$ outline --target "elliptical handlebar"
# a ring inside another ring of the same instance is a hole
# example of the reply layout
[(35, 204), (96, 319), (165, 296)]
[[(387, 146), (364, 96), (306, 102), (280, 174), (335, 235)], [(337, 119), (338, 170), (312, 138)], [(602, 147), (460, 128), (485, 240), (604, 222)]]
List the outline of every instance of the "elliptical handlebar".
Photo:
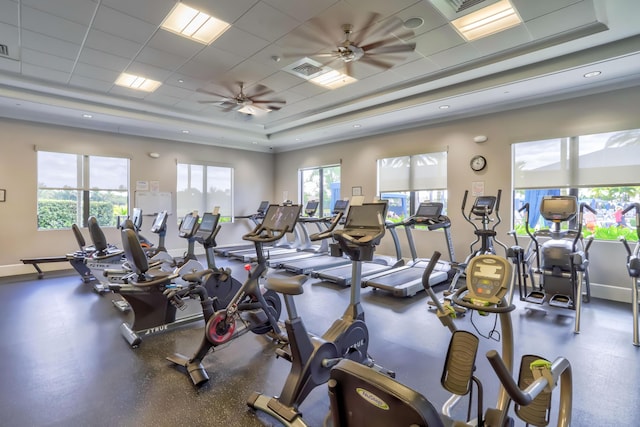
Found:
[[(579, 207), (579, 211), (578, 224), (576, 236), (573, 241), (573, 249), (575, 252), (578, 241), (581, 239), (582, 235), (584, 212), (585, 209), (596, 215), (598, 213), (591, 206), (586, 203), (582, 202)], [(587, 243), (587, 247), (585, 248), (585, 252), (587, 252), (590, 245), (591, 245), (592, 239)]]
[(557, 426), (569, 426), (571, 423), (572, 389), (572, 370), (570, 362), (565, 357), (558, 357), (551, 365), (548, 376), (543, 375), (536, 379), (524, 390), (517, 385), (502, 359), (496, 350), (491, 350), (485, 355), (494, 370), (505, 390), (511, 399), (518, 404), (524, 406), (528, 405), (539, 395), (546, 390), (552, 389), (556, 384), (558, 379), (560, 379), (561, 392), (560, 405)]

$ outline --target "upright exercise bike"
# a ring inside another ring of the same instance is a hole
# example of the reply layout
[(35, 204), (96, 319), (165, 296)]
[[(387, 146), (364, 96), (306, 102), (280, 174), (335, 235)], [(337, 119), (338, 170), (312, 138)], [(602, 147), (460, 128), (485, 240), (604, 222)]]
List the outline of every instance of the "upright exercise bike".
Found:
[(346, 358), (368, 366), (373, 366), (391, 376), (396, 375), (376, 365), (368, 354), (369, 334), (364, 319), (364, 311), (360, 299), (361, 277), (361, 262), (372, 259), (375, 250), (385, 233), (386, 203), (373, 203), (350, 207), (343, 229), (335, 229), (341, 218), (341, 213), (334, 218), (328, 231), (310, 236), (314, 239), (333, 237), (337, 242), (331, 245), (332, 255), (341, 257), (344, 252), (352, 259), (352, 281), (350, 289), (350, 302), (341, 318), (337, 319), (322, 336), (309, 335), (296, 309), (293, 296), (303, 293), (303, 284), (308, 276), (301, 275), (280, 279), (268, 279), (267, 288), (283, 294), (288, 315), (285, 323), (289, 341), (290, 353), (282, 351), (277, 354), (291, 362), (291, 368), (279, 397), (272, 397), (258, 393), (252, 393), (247, 403), (251, 408), (265, 412), (279, 420), (283, 425), (302, 427), (306, 426), (298, 407), (314, 388), (328, 381), (331, 367), (342, 359)]
[(633, 344), (636, 346), (640, 346), (638, 318), (639, 305), (638, 296), (638, 279), (640, 276), (640, 203), (632, 203), (625, 208), (622, 213), (624, 215), (634, 209), (635, 209), (635, 223), (638, 239), (632, 252), (627, 240), (623, 237), (619, 238), (623, 244), (627, 253), (627, 269), (632, 282), (631, 281), (633, 324)]
[[(269, 205), (263, 222), (242, 238), (254, 243), (258, 261), (251, 266), (246, 280), (224, 308), (215, 311), (210, 307), (205, 310), (204, 315), (206, 323), (203, 338), (197, 351), (191, 358), (178, 353), (166, 358), (175, 365), (184, 367), (194, 385), (200, 385), (210, 380), (202, 361), (212, 349), (228, 342), (246, 332), (250, 331), (256, 334), (267, 334), (277, 341), (285, 341), (278, 324), (281, 308), (281, 300), (274, 290), (262, 290), (259, 281), (265, 274), (268, 269), (263, 248), (263, 244), (277, 241), (294, 230), (301, 209), (300, 205)], [(236, 326), (239, 321), (245, 328), (236, 331)]]

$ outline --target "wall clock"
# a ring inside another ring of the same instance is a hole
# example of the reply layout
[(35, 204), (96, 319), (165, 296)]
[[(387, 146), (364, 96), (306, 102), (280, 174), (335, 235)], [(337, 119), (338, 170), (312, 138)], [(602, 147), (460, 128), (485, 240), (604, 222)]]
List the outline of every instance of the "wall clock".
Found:
[(485, 169), (486, 165), (487, 165), (487, 161), (485, 157), (481, 155), (477, 155), (473, 157), (472, 158), (470, 162), (470, 166), (473, 171), (478, 172), (484, 169)]

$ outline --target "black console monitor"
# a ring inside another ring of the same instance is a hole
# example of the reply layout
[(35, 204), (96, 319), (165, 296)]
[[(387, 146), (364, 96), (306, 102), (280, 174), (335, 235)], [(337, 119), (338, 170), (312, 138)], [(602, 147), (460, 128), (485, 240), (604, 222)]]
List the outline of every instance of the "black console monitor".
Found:
[(300, 214), (301, 205), (288, 205), (284, 206), (276, 205), (270, 205), (266, 213), (265, 218), (262, 224), (263, 228), (270, 230), (277, 230), (283, 232), (292, 232)]
[(317, 211), (319, 206), (319, 202), (316, 200), (310, 200), (312, 201), (308, 201), (305, 207), (305, 215), (310, 217), (315, 215)]
[[(360, 205), (352, 205), (349, 210), (345, 224), (344, 229), (379, 229), (384, 226), (384, 220), (386, 217), (388, 203), (367, 203)], [(379, 218), (383, 219), (381, 224)]]
[(220, 215), (208, 212), (203, 214), (203, 216), (195, 236), (198, 239), (205, 240), (209, 239), (214, 232), (217, 226), (219, 221)]
[(553, 221), (568, 221), (576, 215), (578, 208), (577, 199), (573, 196), (544, 196), (540, 205), (540, 213), (546, 220)]
[(269, 206), (269, 201), (262, 201), (259, 206), (257, 210), (257, 213), (261, 215), (265, 213), (267, 210)]
[(158, 233), (166, 229), (166, 225), (168, 216), (168, 214), (166, 210), (158, 213), (150, 230), (150, 231), (154, 233)]
[(140, 230), (142, 226), (143, 219), (142, 214), (142, 210), (139, 208), (133, 208), (133, 212), (132, 217), (131, 219), (133, 223), (136, 230)]
[(472, 213), (476, 215), (491, 215), (495, 206), (496, 200), (496, 196), (478, 196), (476, 199), (472, 208)]
[(349, 201), (340, 199), (336, 201), (334, 205), (333, 212), (335, 214), (342, 212), (343, 214), (349, 206)]
[(193, 236), (198, 219), (198, 216), (192, 213), (188, 213), (183, 219), (179, 229), (179, 236), (186, 238)]
[(421, 202), (415, 215), (416, 219), (429, 219), (438, 218), (442, 213), (443, 208), (443, 204), (438, 202)]

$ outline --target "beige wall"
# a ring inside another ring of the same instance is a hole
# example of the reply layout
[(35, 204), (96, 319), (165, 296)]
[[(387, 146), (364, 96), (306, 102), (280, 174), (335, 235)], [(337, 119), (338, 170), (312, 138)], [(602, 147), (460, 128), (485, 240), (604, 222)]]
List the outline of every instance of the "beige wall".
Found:
[[(61, 151), (94, 155), (125, 156), (130, 158), (130, 185), (133, 190), (137, 180), (160, 181), (160, 191), (171, 192), (174, 213), (175, 208), (176, 162), (207, 162), (234, 167), (235, 195), (235, 213), (239, 215), (253, 213), (261, 200), (273, 200), (274, 155), (270, 154), (242, 151), (209, 146), (143, 138), (0, 119), (1, 138), (0, 147), (0, 188), (7, 189), (7, 201), (0, 204), (0, 275), (30, 273), (34, 271), (32, 267), (20, 265), (20, 258), (63, 255), (78, 248), (70, 230), (37, 231), (36, 206), (37, 167), (35, 146), (42, 150)], [(236, 224), (225, 224), (218, 237), (219, 244), (238, 242), (248, 228), (246, 220), (238, 220)], [(186, 247), (186, 241), (177, 237), (177, 222), (175, 214), (170, 218), (166, 241), (168, 249), (174, 249), (180, 254)], [(157, 236), (145, 231), (152, 225), (153, 217), (145, 216), (143, 226), (143, 234), (153, 242), (157, 242)], [(120, 246), (119, 236), (114, 228), (105, 228), (107, 240)], [(148, 156), (149, 151), (160, 153), (160, 158), (154, 160)], [(48, 264), (43, 266), (49, 270), (64, 266)], [(85, 239), (90, 240), (85, 228)]]
[[(469, 251), (468, 246), (473, 239), (472, 228), (460, 216), (460, 204), (464, 193), (474, 181), (484, 181), (486, 194), (494, 194), (501, 188), (504, 196), (502, 210), (504, 222), (499, 228), (499, 239), (511, 243), (506, 234), (510, 227), (511, 193), (510, 144), (521, 141), (640, 128), (640, 115), (636, 112), (640, 101), (640, 87), (628, 89), (440, 124), (411, 130), (272, 155), (197, 145), (64, 128), (14, 121), (0, 120), (2, 135), (0, 158), (0, 188), (7, 188), (7, 203), (0, 203), (0, 276), (34, 271), (29, 267), (16, 265), (21, 257), (61, 255), (76, 248), (69, 231), (52, 231), (40, 232), (36, 230), (36, 158), (34, 147), (102, 155), (128, 155), (131, 159), (131, 186), (138, 180), (159, 180), (162, 191), (175, 192), (175, 160), (198, 162), (202, 160), (233, 166), (235, 170), (235, 214), (252, 213), (260, 200), (280, 201), (285, 191), (294, 202), (298, 198), (297, 175), (298, 168), (342, 163), (342, 197), (349, 197), (353, 186), (361, 186), (368, 200), (376, 196), (376, 159), (448, 149), (449, 214), (453, 224), (452, 231), (457, 259), (464, 259)], [(629, 279), (625, 271), (623, 246), (617, 242), (597, 242), (592, 249), (592, 281), (601, 285), (594, 293), (613, 299), (629, 301)], [(418, 255), (429, 256), (434, 250), (447, 251), (442, 236), (437, 233), (417, 232)], [(220, 244), (235, 242), (248, 228), (240, 220), (236, 225), (225, 226), (218, 239)], [(480, 173), (471, 172), (468, 161), (475, 154), (483, 154), (488, 160), (488, 169)], [(173, 225), (168, 234), (168, 248), (184, 248)], [(386, 238), (378, 252), (385, 254), (393, 252), (390, 240)], [(490, 139), (482, 144), (473, 143), (474, 135), (487, 135)], [(118, 237), (114, 230), (107, 230), (107, 237), (115, 242)], [(150, 151), (161, 153), (161, 157), (155, 160), (148, 157)], [(405, 257), (410, 253), (404, 246)], [(144, 224), (150, 227), (150, 218)]]
[[(461, 216), (460, 209), (464, 191), (470, 189), (473, 181), (483, 181), (486, 195), (496, 194), (499, 188), (503, 193), (502, 213), (503, 223), (498, 230), (498, 238), (509, 245), (513, 242), (507, 235), (511, 219), (511, 143), (564, 136), (596, 133), (640, 127), (638, 108), (640, 101), (640, 87), (628, 89), (533, 107), (519, 109), (400, 132), (278, 154), (276, 161), (275, 195), (288, 190), (290, 195), (297, 194), (296, 179), (299, 167), (317, 166), (342, 162), (341, 197), (350, 197), (352, 186), (361, 186), (368, 201), (376, 196), (376, 159), (448, 149), (448, 167), (449, 215), (452, 221), (452, 235), (457, 259), (462, 260), (469, 254), (469, 244), (474, 240), (473, 229)], [(624, 251), (619, 242), (596, 242), (592, 250), (592, 282), (619, 288), (611, 290), (603, 286), (595, 293), (604, 292), (610, 298), (628, 300), (631, 293), (618, 287), (629, 288), (629, 279), (626, 273)], [(417, 231), (415, 237), (419, 256), (428, 257), (435, 249), (447, 254), (444, 239), (440, 234)], [(469, 167), (470, 158), (476, 154), (482, 154), (488, 159), (488, 167), (483, 171), (475, 174)], [(379, 253), (393, 254), (391, 239), (385, 237)], [(489, 138), (487, 142), (479, 144), (472, 141), (475, 135), (485, 135)], [(409, 256), (409, 249), (403, 244), (403, 255)], [(400, 241), (405, 242), (404, 233), (400, 230)]]

